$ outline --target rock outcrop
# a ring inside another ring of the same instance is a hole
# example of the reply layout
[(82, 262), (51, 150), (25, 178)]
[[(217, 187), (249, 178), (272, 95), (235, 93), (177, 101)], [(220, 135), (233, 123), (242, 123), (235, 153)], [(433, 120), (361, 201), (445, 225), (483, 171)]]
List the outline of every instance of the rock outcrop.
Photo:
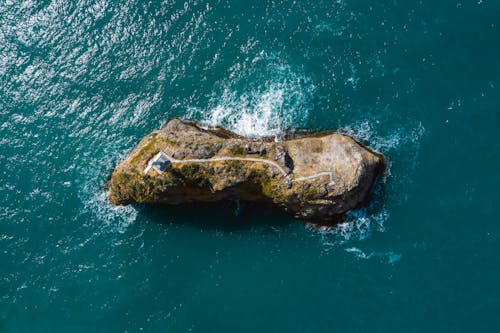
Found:
[(125, 160), (115, 168), (109, 184), (109, 199), (113, 204), (122, 205), (137, 203), (153, 203), (180, 204), (198, 201), (211, 202), (222, 200), (236, 200), (272, 203), (299, 218), (325, 222), (334, 221), (347, 211), (366, 203), (376, 178), (384, 172), (385, 164), (383, 156), (370, 150), (346, 135), (322, 133), (299, 135), (276, 143), (274, 139), (253, 140), (241, 137), (225, 129), (204, 129), (195, 123), (175, 119), (171, 120), (161, 129), (146, 136)]

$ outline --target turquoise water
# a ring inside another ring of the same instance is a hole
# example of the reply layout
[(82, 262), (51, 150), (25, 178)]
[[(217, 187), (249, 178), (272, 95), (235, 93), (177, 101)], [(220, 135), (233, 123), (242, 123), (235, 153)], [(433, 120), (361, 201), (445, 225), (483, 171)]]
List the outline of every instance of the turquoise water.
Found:
[[(55, 1), (1, 1), (0, 11), (0, 332), (346, 332), (498, 331), (500, 302), (499, 146), (500, 116), (500, 2), (487, 0), (439, 1), (213, 1)], [(107, 201), (103, 185), (115, 165), (124, 158), (144, 135), (160, 127), (172, 115), (226, 127), (248, 136), (271, 135), (290, 129), (335, 129), (350, 134), (388, 156), (389, 170), (371, 205), (349, 214), (347, 221), (334, 229), (316, 230), (277, 211), (234, 203), (187, 207), (112, 207)]]

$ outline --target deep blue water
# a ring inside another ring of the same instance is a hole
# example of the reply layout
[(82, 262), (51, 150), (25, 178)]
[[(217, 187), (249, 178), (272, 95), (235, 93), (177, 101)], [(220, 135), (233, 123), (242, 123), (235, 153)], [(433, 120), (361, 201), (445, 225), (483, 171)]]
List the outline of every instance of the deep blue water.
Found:
[[(100, 0), (6, 1), (0, 1), (0, 332), (489, 332), (500, 331), (500, 225), (499, 221), (500, 101), (500, 2), (492, 0), (388, 1), (345, 0), (333, 1), (113, 1)], [(107, 202), (103, 185), (113, 168), (146, 135), (174, 115), (226, 127), (246, 136), (272, 135), (290, 129), (333, 129), (350, 134), (386, 155), (390, 168), (371, 205), (349, 214), (347, 221), (336, 228), (318, 231), (278, 211), (231, 203), (189, 207), (114, 207)]]

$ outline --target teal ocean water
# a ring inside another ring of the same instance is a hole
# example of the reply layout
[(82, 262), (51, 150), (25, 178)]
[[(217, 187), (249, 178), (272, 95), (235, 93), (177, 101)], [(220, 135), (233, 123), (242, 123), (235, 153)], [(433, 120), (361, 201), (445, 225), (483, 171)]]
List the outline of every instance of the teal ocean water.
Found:
[[(492, 0), (388, 1), (348, 0), (205, 1), (9, 0), (0, 2), (0, 332), (492, 332), (500, 330), (500, 173), (500, 2)], [(271, 135), (294, 129), (335, 129), (353, 136), (386, 155), (390, 166), (370, 206), (350, 213), (346, 221), (335, 228), (316, 230), (287, 215), (269, 209), (228, 202), (216, 205), (185, 207), (114, 207), (108, 203), (103, 185), (116, 164), (125, 157), (144, 135), (158, 128), (174, 115), (228, 128), (248, 136)]]

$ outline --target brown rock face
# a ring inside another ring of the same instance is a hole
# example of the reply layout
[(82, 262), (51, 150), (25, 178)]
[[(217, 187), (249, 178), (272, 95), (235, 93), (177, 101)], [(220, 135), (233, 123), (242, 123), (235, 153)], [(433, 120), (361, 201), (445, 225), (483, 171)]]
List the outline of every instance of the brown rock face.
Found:
[(366, 202), (376, 178), (384, 172), (385, 164), (383, 156), (368, 149), (349, 137), (341, 134), (310, 134), (280, 142), (266, 139), (254, 140), (244, 138), (224, 129), (204, 129), (194, 123), (172, 118), (162, 129), (146, 136), (126, 159), (116, 167), (109, 184), (109, 200), (118, 205), (137, 203), (154, 203), (177, 204), (199, 201), (211, 202), (223, 200), (263, 201), (272, 203), (299, 218), (327, 222), (333, 221), (346, 212)]

